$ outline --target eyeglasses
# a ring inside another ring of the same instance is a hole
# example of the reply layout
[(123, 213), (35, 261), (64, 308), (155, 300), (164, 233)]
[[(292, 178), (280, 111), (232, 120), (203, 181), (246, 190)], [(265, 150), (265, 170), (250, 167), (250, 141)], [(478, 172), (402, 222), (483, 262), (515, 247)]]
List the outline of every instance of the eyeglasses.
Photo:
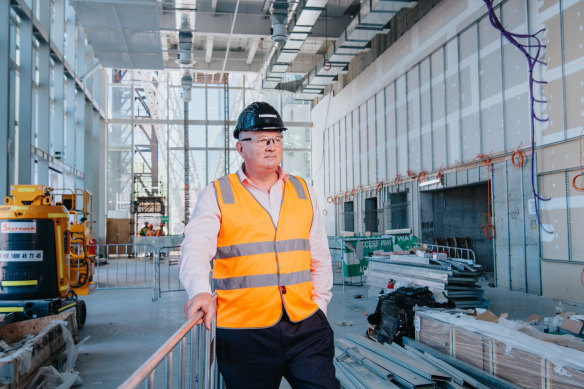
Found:
[(265, 147), (270, 145), (270, 143), (274, 144), (277, 148), (282, 146), (283, 136), (279, 135), (274, 137), (269, 137), (265, 136), (256, 138), (248, 138), (240, 139), (240, 141), (251, 141), (253, 145), (260, 147)]

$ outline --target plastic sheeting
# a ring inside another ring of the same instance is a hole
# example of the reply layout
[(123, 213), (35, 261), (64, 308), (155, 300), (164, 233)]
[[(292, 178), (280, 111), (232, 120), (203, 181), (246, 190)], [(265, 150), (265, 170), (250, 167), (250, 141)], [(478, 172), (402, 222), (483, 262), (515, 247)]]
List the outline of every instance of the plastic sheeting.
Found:
[(560, 346), (549, 341), (541, 340), (526, 334), (519, 330), (518, 323), (499, 318), (499, 323), (495, 323), (477, 320), (473, 317), (460, 313), (452, 313), (429, 310), (417, 311), (415, 323), (417, 340), (457, 359), (521, 386), (528, 388), (582, 388), (584, 381), (584, 352), (572, 348)]

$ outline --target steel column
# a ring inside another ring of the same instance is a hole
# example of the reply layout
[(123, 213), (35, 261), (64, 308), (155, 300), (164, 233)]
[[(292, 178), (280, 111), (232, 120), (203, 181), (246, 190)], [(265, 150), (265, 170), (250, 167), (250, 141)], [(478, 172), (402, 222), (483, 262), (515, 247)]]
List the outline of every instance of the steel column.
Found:
[(33, 35), (32, 20), (25, 18), (21, 18), (20, 25), (20, 77), (19, 100), (18, 136), (18, 149), (16, 150), (17, 172), (15, 183), (20, 184), (32, 184), (32, 152), (31, 152), (33, 125), (32, 117), (34, 112), (33, 97)]
[(8, 169), (10, 156), (8, 147), (9, 141), (9, 98), (10, 94), (9, 83), (9, 69), (10, 47), (10, 25), (9, 21), (10, 13), (10, 2), (1, 0), (0, 5), (0, 199), (9, 194), (9, 178)]

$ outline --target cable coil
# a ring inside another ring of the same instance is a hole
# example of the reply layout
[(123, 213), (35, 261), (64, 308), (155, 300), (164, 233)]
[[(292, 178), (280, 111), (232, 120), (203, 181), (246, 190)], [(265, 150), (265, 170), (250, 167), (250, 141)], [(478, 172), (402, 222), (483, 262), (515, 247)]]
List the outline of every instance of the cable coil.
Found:
[(514, 167), (518, 169), (522, 168), (524, 163), (524, 155), (522, 151), (518, 149), (512, 153), (511, 161)]
[(584, 186), (578, 186), (576, 182), (579, 177), (583, 177), (584, 180), (584, 172), (581, 172), (575, 176), (572, 182), (572, 185), (574, 189), (580, 192), (584, 192)]

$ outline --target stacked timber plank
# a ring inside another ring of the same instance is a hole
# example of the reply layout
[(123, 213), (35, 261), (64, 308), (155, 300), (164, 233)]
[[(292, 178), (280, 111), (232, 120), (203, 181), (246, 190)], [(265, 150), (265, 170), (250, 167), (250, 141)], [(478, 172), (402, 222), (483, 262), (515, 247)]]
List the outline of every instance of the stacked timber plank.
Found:
[(350, 335), (335, 341), (335, 359), (336, 375), (340, 382), (342, 387), (346, 389), (405, 388), (434, 388), (438, 387), (459, 388), (476, 388), (480, 389), (495, 388), (517, 388), (517, 386), (484, 372), (477, 373), (478, 369), (462, 364), (455, 367), (429, 353), (419, 350), (414, 346), (424, 346), (413, 340), (405, 349), (395, 344), (381, 344), (364, 337), (356, 335)]
[(435, 292), (442, 293), (449, 299), (455, 302), (456, 306), (460, 308), (482, 307), (488, 305), (487, 301), (483, 299), (483, 291), (477, 283), (480, 276), (480, 265), (474, 264), (471, 260), (450, 258), (435, 259), (409, 254), (404, 255), (376, 256), (368, 258), (368, 267), (365, 273), (367, 277), (366, 285), (370, 288), (369, 296), (378, 295), (381, 291), (388, 293), (388, 283), (392, 280), (401, 285), (427, 286)]
[[(441, 359), (469, 365), (476, 369), (506, 380), (524, 388), (544, 389), (584, 388), (584, 353), (581, 348), (560, 346), (554, 339), (550, 339), (553, 335), (549, 334), (541, 340), (522, 330), (529, 324), (510, 321), (499, 318), (498, 322), (483, 321), (461, 313), (455, 313), (436, 310), (417, 310), (415, 322), (417, 344), (423, 344), (419, 348), (434, 353), (440, 353)], [(404, 343), (406, 347), (410, 343), (407, 339)], [(566, 336), (555, 335), (558, 339)]]

